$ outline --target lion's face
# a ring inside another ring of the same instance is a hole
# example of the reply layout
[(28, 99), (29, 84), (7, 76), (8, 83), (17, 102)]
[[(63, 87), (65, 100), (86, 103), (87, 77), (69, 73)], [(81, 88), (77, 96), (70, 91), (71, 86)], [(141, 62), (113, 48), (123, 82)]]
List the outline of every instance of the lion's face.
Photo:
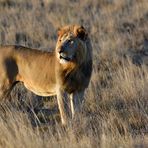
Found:
[(58, 59), (61, 64), (66, 64), (70, 62), (78, 62), (78, 60), (82, 60), (83, 59), (78, 59), (78, 57), (82, 57), (81, 58), (85, 56), (86, 50), (85, 45), (85, 41), (87, 37), (86, 31), (85, 31), (84, 27), (76, 25), (71, 25), (60, 29), (60, 31), (58, 33), (58, 39), (56, 47), (56, 54)]

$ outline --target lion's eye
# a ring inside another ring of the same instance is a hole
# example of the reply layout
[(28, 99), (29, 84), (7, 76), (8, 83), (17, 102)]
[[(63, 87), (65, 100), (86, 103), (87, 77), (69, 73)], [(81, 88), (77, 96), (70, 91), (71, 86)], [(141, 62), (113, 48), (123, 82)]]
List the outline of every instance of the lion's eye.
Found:
[(74, 41), (70, 39), (67, 41), (67, 42), (71, 44), (73, 44)]
[(66, 42), (70, 43), (72, 41), (70, 39)]

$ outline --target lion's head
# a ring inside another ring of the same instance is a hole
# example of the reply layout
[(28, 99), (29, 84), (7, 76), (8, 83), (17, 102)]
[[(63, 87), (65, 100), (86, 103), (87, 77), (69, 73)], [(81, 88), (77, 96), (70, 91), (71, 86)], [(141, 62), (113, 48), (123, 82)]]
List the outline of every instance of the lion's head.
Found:
[(58, 35), (58, 39), (56, 47), (56, 55), (58, 59), (61, 64), (75, 63), (76, 65), (79, 64), (79, 65), (84, 62), (90, 60), (91, 60), (91, 49), (92, 51), (91, 45), (89, 40), (88, 35), (84, 27), (79, 25), (69, 25), (64, 27), (60, 29), (59, 28)]

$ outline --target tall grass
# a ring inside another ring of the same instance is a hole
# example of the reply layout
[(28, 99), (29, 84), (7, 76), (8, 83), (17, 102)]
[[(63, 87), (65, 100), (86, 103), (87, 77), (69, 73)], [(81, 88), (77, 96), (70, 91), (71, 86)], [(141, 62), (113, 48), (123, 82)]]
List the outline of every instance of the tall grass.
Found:
[(21, 84), (17, 85), (11, 94), (12, 102), (6, 104), (2, 103), (1, 107), (0, 122), (0, 147), (6, 147), (10, 148), (17, 147), (66, 147), (99, 147), (103, 148), (130, 147), (148, 147), (147, 139), (148, 125), (148, 65), (148, 5), (147, 0), (90, 0), (86, 0), (82, 1), (78, 0), (15, 0), (0, 0), (0, 44), (17, 44), (49, 51), (54, 49), (57, 37), (56, 31), (58, 27), (68, 24), (74, 23), (83, 24), (89, 32), (93, 47), (93, 72), (91, 81), (85, 95), (85, 100), (82, 113), (79, 114), (77, 118), (70, 122), (68, 126), (64, 128), (60, 125), (56, 99), (52, 98), (40, 98), (25, 89)]

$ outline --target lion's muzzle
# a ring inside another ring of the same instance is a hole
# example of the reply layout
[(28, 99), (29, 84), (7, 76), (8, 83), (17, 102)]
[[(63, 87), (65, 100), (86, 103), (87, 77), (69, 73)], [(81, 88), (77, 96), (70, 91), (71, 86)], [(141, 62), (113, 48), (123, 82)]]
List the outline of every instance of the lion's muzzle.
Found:
[(73, 58), (73, 56), (66, 56), (68, 55), (63, 52), (58, 54), (60, 54), (60, 59), (63, 59), (67, 61), (71, 61)]
[(74, 58), (74, 54), (75, 56), (74, 50), (69, 47), (69, 48), (66, 46), (61, 46), (61, 47), (57, 49), (58, 53), (58, 58), (59, 56), (60, 61), (62, 61), (62, 64), (64, 60), (64, 64), (66, 62), (72, 61)]

